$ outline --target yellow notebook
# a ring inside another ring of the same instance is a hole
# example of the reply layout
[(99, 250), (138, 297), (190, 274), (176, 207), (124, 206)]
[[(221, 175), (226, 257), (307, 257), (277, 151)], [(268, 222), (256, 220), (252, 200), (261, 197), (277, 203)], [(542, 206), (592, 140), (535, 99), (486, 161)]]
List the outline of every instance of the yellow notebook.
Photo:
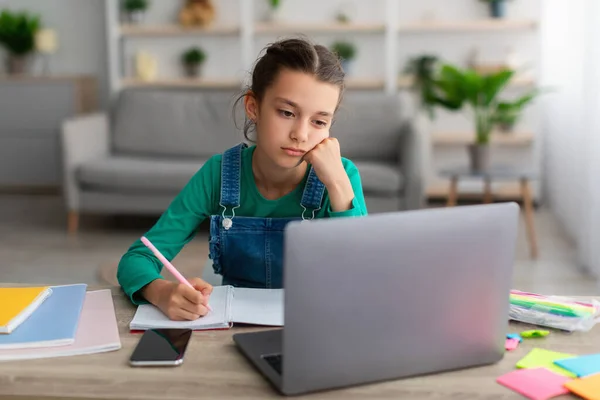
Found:
[(52, 293), (51, 287), (20, 287), (18, 288), (0, 288), (0, 333), (9, 334), (28, 318)]

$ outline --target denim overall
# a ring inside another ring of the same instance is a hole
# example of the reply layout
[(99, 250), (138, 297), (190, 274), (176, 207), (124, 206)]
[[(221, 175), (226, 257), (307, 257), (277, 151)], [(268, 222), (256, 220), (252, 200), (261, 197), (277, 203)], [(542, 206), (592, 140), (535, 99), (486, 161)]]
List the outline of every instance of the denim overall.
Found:
[(236, 286), (256, 288), (282, 288), (284, 227), (291, 221), (313, 219), (316, 211), (320, 209), (325, 187), (311, 167), (304, 189), (301, 201), (303, 211), (301, 216), (289, 218), (264, 218), (235, 216), (235, 209), (240, 206), (241, 166), (241, 152), (247, 146), (244, 142), (224, 152), (222, 159), (220, 205), (222, 209), (221, 215), (212, 215), (210, 219), (210, 251), (209, 256), (213, 261), (214, 272), (223, 276), (222, 284)]

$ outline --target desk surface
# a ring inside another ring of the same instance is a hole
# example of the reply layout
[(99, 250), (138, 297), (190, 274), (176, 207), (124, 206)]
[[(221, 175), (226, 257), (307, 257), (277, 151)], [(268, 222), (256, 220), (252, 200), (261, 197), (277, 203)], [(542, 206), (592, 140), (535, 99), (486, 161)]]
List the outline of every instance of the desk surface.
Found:
[[(189, 345), (183, 365), (173, 368), (133, 368), (128, 365), (128, 359), (141, 335), (129, 333), (128, 325), (136, 310), (117, 288), (112, 288), (122, 345), (122, 350), (107, 353), (48, 359), (4, 362), (0, 362), (0, 398), (31, 399), (35, 398), (122, 399), (135, 399), (152, 400), (244, 397), (254, 399), (281, 397), (271, 387), (234, 347), (231, 337), (234, 332), (255, 330), (264, 328), (235, 328), (224, 331), (195, 332)], [(318, 393), (305, 396), (311, 398), (376, 399), (402, 399), (425, 398), (429, 400), (440, 399), (522, 399), (522, 397), (496, 383), (495, 378), (514, 369), (514, 364), (535, 346), (573, 354), (600, 353), (600, 326), (587, 333), (564, 334), (553, 332), (547, 338), (526, 340), (514, 351), (508, 352), (502, 361), (493, 365), (420, 377), (410, 378)], [(513, 325), (514, 331), (520, 331), (531, 327)], [(575, 398), (567, 395), (558, 398), (568, 399)]]

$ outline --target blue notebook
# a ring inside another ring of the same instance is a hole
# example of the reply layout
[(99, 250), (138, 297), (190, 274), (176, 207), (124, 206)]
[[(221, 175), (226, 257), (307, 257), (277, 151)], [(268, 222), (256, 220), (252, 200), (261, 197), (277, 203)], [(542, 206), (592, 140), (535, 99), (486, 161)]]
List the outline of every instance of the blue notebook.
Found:
[(0, 349), (10, 349), (34, 347), (43, 347), (69, 345), (73, 343), (87, 289), (87, 284), (74, 284), (76, 285), (52, 286), (52, 295), (45, 300), (33, 314), (10, 334), (0, 335)]

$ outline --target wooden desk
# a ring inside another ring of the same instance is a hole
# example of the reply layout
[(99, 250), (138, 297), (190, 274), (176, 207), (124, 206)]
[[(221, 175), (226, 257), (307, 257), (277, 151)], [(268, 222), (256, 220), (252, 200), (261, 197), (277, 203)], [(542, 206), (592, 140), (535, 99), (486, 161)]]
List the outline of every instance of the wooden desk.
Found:
[[(276, 392), (234, 347), (231, 337), (234, 332), (255, 330), (263, 328), (236, 328), (226, 331), (195, 332), (188, 348), (184, 364), (174, 368), (133, 368), (128, 365), (128, 359), (141, 335), (129, 333), (128, 326), (135, 310), (118, 289), (112, 288), (123, 349), (114, 352), (91, 355), (0, 363), (0, 398), (21, 399), (75, 398), (80, 399), (138, 399), (149, 400), (217, 398), (240, 397), (254, 399), (275, 398), (280, 397)], [(600, 352), (600, 326), (589, 332), (569, 335), (553, 332), (547, 338), (525, 340), (516, 351), (508, 352), (501, 362), (494, 365), (426, 376), (398, 380), (318, 393), (304, 396), (308, 398), (377, 399), (488, 399), (522, 399), (522, 397), (495, 382), (497, 377), (514, 369), (514, 364), (535, 346), (562, 352), (580, 354)], [(530, 327), (513, 325), (513, 331), (520, 331)], [(567, 399), (576, 398), (567, 395), (559, 398)]]

